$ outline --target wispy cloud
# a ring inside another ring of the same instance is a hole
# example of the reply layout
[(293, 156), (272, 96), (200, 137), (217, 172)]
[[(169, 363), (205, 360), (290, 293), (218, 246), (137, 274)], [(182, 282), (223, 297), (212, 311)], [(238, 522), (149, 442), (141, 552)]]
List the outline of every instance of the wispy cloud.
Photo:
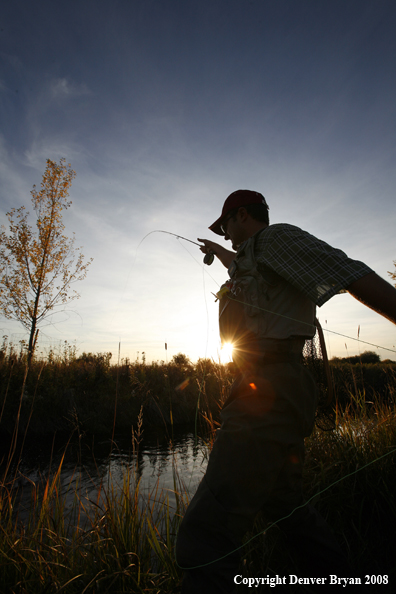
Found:
[(21, 59), (17, 56), (16, 55), (4, 52), (0, 52), (0, 56), (2, 59), (7, 65), (11, 66), (12, 69), (16, 71), (20, 71), (23, 67), (23, 63)]
[(45, 163), (48, 158), (58, 162), (60, 158), (64, 158), (74, 166), (77, 161), (81, 163), (84, 161), (84, 150), (81, 146), (62, 138), (50, 137), (45, 136), (34, 140), (29, 147), (24, 153), (26, 165), (35, 169), (42, 174), (45, 168)]
[(66, 78), (57, 78), (50, 81), (50, 93), (53, 98), (72, 97), (86, 95), (90, 94), (90, 91), (85, 83), (79, 84), (73, 82)]

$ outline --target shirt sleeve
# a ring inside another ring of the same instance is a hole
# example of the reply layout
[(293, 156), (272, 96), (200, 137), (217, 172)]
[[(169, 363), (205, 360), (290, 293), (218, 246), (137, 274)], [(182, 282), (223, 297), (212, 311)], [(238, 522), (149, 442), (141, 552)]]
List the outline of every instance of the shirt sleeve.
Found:
[(324, 305), (333, 295), (343, 292), (351, 283), (372, 272), (372, 269), (362, 262), (350, 259), (344, 252), (331, 246), (299, 228), (288, 224), (275, 224), (268, 227), (258, 235), (255, 246), (256, 262), (264, 264), (272, 269), (304, 294), (318, 306)]

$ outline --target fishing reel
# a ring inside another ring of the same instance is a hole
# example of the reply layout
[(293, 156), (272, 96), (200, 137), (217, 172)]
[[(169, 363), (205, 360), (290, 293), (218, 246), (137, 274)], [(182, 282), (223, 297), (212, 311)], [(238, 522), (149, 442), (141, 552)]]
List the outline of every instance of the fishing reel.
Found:
[(213, 263), (215, 255), (215, 252), (211, 251), (207, 252), (209, 253), (206, 253), (203, 260), (204, 264), (208, 265), (209, 266)]

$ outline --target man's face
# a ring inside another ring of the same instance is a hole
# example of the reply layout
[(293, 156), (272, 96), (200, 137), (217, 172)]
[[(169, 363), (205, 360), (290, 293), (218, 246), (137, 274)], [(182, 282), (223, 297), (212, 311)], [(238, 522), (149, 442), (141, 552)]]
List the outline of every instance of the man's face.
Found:
[(240, 210), (235, 215), (225, 220), (223, 224), (223, 228), (225, 232), (224, 240), (231, 240), (232, 244), (232, 248), (236, 251), (239, 245), (249, 238), (246, 235), (246, 231), (241, 221)]

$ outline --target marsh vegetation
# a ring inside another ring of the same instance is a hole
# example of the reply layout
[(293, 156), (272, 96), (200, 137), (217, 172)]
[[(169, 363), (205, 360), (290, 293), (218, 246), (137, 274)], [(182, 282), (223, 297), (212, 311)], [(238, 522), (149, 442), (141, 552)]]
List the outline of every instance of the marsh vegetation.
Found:
[[(130, 592), (179, 593), (182, 574), (175, 561), (174, 550), (178, 526), (192, 492), (178, 462), (177, 428), (188, 425), (202, 460), (209, 454), (217, 426), (219, 410), (232, 381), (232, 365), (220, 365), (206, 359), (193, 364), (182, 354), (168, 362), (124, 361), (112, 367), (110, 354), (84, 354), (79, 356), (67, 345), (60, 355), (33, 362), (27, 374), (24, 356), (5, 345), (0, 360), (2, 384), (0, 402), (2, 453), (0, 501), (0, 591), (6, 593), (75, 593)], [(328, 432), (317, 429), (307, 441), (305, 492), (331, 524), (359, 577), (366, 574), (389, 575), (390, 586), (381, 586), (381, 592), (391, 592), (396, 578), (392, 541), (396, 526), (396, 506), (394, 501), (396, 445), (395, 363), (346, 362), (342, 360), (331, 363), (338, 398), (335, 403), (336, 431)], [(117, 434), (128, 430), (133, 454), (121, 472), (110, 465), (107, 474), (97, 481), (89, 497), (81, 485), (81, 472), (77, 455), (74, 477), (66, 491), (62, 482), (63, 469), (69, 449), (78, 451), (83, 440), (100, 435), (107, 439), (110, 454), (117, 446)], [(241, 563), (241, 574), (245, 576), (286, 575), (297, 572), (282, 543), (282, 536), (275, 525), (264, 536), (265, 518), (259, 518), (252, 534), (247, 535)], [(172, 462), (172, 486), (164, 488), (160, 473), (148, 488), (142, 481), (138, 453), (148, 427), (157, 427), (168, 434)], [(64, 451), (51, 466), (51, 470), (34, 480), (23, 475), (23, 452), (36, 436), (56, 433), (65, 439)], [(29, 502), (22, 514), (19, 504), (22, 489)]]

